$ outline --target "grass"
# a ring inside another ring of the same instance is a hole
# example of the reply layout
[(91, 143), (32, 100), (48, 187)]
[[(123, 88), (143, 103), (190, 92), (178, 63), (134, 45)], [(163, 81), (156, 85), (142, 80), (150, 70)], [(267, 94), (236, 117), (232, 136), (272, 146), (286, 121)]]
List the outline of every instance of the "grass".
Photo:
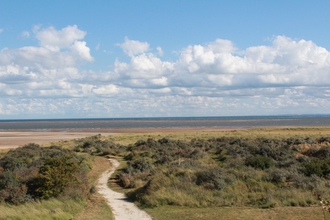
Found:
[(51, 200), (46, 200), (39, 203), (36, 202), (32, 203), (27, 203), (22, 205), (14, 206), (15, 205), (2, 204), (0, 207), (0, 219), (16, 219), (29, 220), (29, 219), (33, 220), (62, 219), (71, 219), (80, 211), (84, 208), (85, 202), (81, 201), (57, 199), (49, 199)]
[(92, 196), (91, 197), (87, 202), (87, 203), (84, 209), (73, 218), (73, 219), (78, 220), (97, 220), (110, 219), (110, 220), (114, 219), (113, 216), (112, 212), (110, 208), (102, 196), (98, 194)]
[[(149, 138), (158, 139), (165, 137), (175, 140), (190, 140), (194, 138), (206, 140), (212, 138), (222, 136), (229, 137), (254, 138), (258, 137), (271, 138), (277, 138), (300, 137), (307, 137), (315, 138), (320, 137), (326, 135), (330, 135), (330, 127), (285, 127), (281, 128), (261, 128), (249, 129), (235, 130), (237, 129), (229, 130), (215, 130), (187, 131), (163, 132), (141, 133), (134, 133), (116, 134), (108, 136), (105, 136), (102, 138), (111, 140), (116, 143), (124, 145), (132, 144), (141, 139), (145, 140)], [(66, 146), (70, 146), (68, 143)]]
[(323, 215), (322, 211), (320, 207), (279, 207), (272, 209), (260, 209), (245, 207), (204, 208), (191, 208), (176, 206), (164, 206), (150, 209), (144, 209), (152, 215), (154, 220), (170, 220), (174, 219), (187, 220), (195, 219), (202, 220), (208, 220), (229, 219), (234, 220), (238, 219), (243, 220), (262, 220), (266, 219), (279, 220), (288, 219), (292, 220), (311, 219), (317, 220), (318, 219), (323, 219)]

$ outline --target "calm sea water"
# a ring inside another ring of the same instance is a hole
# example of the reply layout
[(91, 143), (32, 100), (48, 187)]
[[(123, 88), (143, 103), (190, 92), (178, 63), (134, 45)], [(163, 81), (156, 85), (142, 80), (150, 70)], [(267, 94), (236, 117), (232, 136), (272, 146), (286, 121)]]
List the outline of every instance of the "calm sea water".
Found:
[(45, 120), (47, 119), (39, 120), (0, 120), (0, 130), (45, 130), (60, 129), (65, 130), (70, 129), (104, 129), (111, 128), (109, 129), (124, 128), (167, 128), (204, 127), (208, 128), (225, 127), (241, 128), (250, 127), (281, 126), (330, 126), (330, 115), (323, 116), (266, 116), (216, 117), (184, 117), (162, 118), (133, 118), (111, 119), (55, 119)]

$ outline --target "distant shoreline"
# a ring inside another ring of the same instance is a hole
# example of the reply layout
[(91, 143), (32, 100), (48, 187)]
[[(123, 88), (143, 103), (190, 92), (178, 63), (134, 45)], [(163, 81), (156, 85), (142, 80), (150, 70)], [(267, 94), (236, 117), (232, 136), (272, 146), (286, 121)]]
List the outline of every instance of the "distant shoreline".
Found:
[(65, 131), (81, 131), (99, 130), (142, 129), (223, 129), (244, 129), (253, 127), (308, 127), (313, 126), (317, 127), (324, 126), (330, 126), (330, 116), (247, 116), (245, 117), (241, 116), (239, 117), (203, 117), (159, 118), (143, 118), (111, 119), (70, 119), (36, 120), (0, 120), (0, 131), (5, 131), (9, 130), (16, 131)]

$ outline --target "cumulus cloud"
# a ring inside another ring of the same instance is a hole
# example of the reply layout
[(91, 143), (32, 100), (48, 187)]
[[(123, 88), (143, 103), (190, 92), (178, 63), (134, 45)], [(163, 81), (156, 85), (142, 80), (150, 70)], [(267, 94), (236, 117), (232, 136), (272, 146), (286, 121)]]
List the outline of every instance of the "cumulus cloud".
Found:
[(118, 58), (108, 65), (114, 67), (106, 71), (95, 71), (84, 68), (81, 63), (94, 60), (84, 39), (86, 33), (74, 25), (58, 30), (53, 27), (42, 28), (36, 25), (33, 31), (39, 42), (40, 47), (28, 46), (14, 49), (4, 48), (0, 51), (0, 115), (15, 114), (26, 112), (43, 114), (47, 108), (50, 114), (71, 115), (75, 117), (124, 117), (202, 115), (246, 115), (292, 113), (329, 113), (330, 105), (330, 51), (310, 41), (292, 39), (285, 36), (277, 36), (267, 45), (252, 46), (245, 49), (238, 49), (231, 40), (217, 39), (212, 42), (196, 45), (189, 45), (181, 50), (175, 62), (162, 59), (163, 51), (160, 46), (153, 52), (148, 43), (124, 38), (124, 43), (118, 44), (128, 56), (128, 60), (123, 61)]
[(117, 45), (120, 46), (124, 51), (124, 52), (130, 56), (132, 56), (143, 53), (147, 52), (149, 49), (149, 44), (146, 42), (142, 42), (134, 40), (131, 40), (126, 37), (124, 43)]
[(71, 26), (69, 26), (60, 30), (56, 30), (53, 26), (41, 30), (38, 28), (35, 29), (36, 38), (39, 40), (41, 46), (55, 50), (57, 50), (61, 48), (66, 48), (72, 45), (75, 41), (80, 40), (84, 38), (86, 34), (86, 32), (81, 30), (75, 25)]
[[(28, 68), (32, 71), (40, 72), (42, 74), (55, 71), (57, 69), (73, 67), (78, 63), (86, 61), (88, 62), (93, 61), (93, 57), (90, 54), (90, 49), (86, 46), (86, 42), (77, 40), (81, 38), (85, 35), (85, 32), (81, 31), (75, 26), (70, 26), (58, 31), (51, 27), (35, 31), (37, 38), (39, 37), (41, 47), (27, 46), (15, 49), (11, 49), (5, 48), (0, 51), (0, 66), (15, 64), (18, 65), (22, 68)], [(60, 75), (60, 70), (56, 72)]]
[[(87, 47), (86, 42), (82, 40), (86, 33), (78, 29), (77, 26), (69, 26), (60, 30), (56, 30), (53, 26), (43, 29), (39, 27), (34, 27), (34, 32), (40, 44), (40, 47), (32, 46), (27, 46), (13, 49), (3, 48), (0, 52), (0, 79), (3, 84), (0, 89), (0, 93), (7, 97), (19, 98), (62, 97), (78, 97), (82, 96), (78, 90), (80, 87), (71, 81), (82, 79), (82, 75), (78, 70), (80, 64), (86, 62), (90, 62), (94, 60), (90, 53), (89, 47)], [(28, 36), (25, 32), (22, 33)]]
[(84, 60), (88, 61), (92, 61), (95, 59), (90, 55), (90, 51), (89, 47), (86, 46), (86, 42), (82, 41), (75, 41), (71, 47), (70, 46), (71, 51), (75, 53)]

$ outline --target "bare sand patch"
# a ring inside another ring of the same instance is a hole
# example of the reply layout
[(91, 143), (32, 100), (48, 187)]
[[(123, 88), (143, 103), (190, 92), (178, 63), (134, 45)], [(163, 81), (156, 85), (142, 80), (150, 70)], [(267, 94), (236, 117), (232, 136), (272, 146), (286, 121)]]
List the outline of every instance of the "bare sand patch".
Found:
[[(98, 134), (100, 133), (95, 132), (62, 132), (58, 131), (46, 132), (21, 131), (20, 131), (12, 131), (8, 132), (0, 132), (0, 149), (17, 148), (29, 143), (44, 144), (48, 143), (53, 142), (69, 140), (86, 137)], [(103, 135), (109, 135), (112, 133), (103, 133)]]

